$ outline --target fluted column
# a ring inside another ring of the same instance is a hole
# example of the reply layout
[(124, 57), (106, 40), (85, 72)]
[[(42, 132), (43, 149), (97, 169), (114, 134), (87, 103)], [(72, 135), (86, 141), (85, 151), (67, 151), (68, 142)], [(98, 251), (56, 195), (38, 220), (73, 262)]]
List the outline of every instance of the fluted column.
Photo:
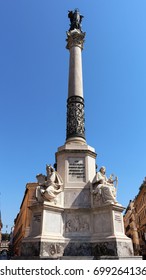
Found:
[(83, 89), (82, 66), (82, 52), (85, 35), (85, 33), (78, 29), (74, 29), (67, 32), (67, 44), (66, 48), (69, 49), (70, 53), (69, 72), (68, 94), (67, 107), (67, 129), (66, 142), (84, 142), (85, 144), (85, 127), (84, 106)]

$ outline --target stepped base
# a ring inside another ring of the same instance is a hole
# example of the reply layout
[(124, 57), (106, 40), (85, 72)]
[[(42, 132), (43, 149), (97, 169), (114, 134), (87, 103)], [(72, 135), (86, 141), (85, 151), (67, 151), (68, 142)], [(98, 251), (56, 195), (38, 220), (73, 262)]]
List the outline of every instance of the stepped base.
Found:
[[(133, 250), (131, 240), (128, 238), (124, 238), (120, 239), (107, 240), (103, 242), (84, 242), (74, 241), (66, 242), (62, 240), (62, 242), (50, 242), (38, 240), (34, 241), (26, 240), (22, 244), (22, 249), (21, 254), (22, 259), (59, 259), (102, 259), (133, 259), (137, 258), (133, 256)], [(141, 257), (137, 257), (138, 259)]]

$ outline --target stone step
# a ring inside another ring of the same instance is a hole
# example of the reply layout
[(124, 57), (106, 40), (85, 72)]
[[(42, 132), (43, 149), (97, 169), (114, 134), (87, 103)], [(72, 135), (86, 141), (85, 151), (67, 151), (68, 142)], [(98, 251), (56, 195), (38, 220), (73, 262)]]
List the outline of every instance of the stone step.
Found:
[(94, 258), (94, 256), (62, 256), (62, 257), (58, 259), (62, 260), (93, 260)]

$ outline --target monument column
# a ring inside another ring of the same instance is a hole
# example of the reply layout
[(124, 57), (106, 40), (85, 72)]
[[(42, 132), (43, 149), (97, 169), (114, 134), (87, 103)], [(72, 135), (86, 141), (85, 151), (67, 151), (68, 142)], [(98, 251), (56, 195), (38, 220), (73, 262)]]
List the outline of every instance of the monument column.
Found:
[[(57, 171), (61, 176), (63, 180), (62, 204), (64, 209), (62, 214), (63, 222), (63, 228), (64, 256), (95, 256), (98, 258), (104, 255), (121, 257), (119, 256), (129, 256), (133, 255), (132, 250), (131, 240), (125, 236), (124, 231), (122, 217), (122, 212), (124, 208), (116, 202), (104, 201), (98, 188), (93, 183), (96, 177), (96, 156), (95, 149), (86, 144), (85, 135), (84, 112), (83, 85), (82, 78), (82, 52), (85, 35), (81, 29), (81, 21), (83, 16), (79, 14), (78, 10), (68, 12), (68, 16), (70, 20), (70, 28), (67, 34), (67, 48), (70, 52), (69, 73), (68, 95), (67, 106), (67, 132), (65, 145), (59, 147), (56, 155)], [(108, 188), (105, 187), (105, 193)]]
[(116, 191), (114, 187), (114, 181), (111, 175), (108, 180), (105, 175), (105, 168), (102, 167), (102, 172), (96, 173), (96, 156), (95, 149), (87, 145), (85, 138), (84, 115), (84, 106), (82, 76), (82, 60), (81, 56), (85, 35), (81, 29), (81, 25), (82, 17), (77, 9), (68, 13), (70, 21), (70, 28), (67, 34), (67, 48), (70, 52), (69, 77), (67, 108), (67, 133), (65, 145), (58, 147), (56, 154), (56, 172), (50, 164), (46, 166), (47, 176), (40, 174), (37, 175), (38, 185), (35, 190), (35, 200), (30, 206), (32, 213), (29, 235), (23, 239), (21, 251), (22, 256), (36, 256), (37, 258), (60, 259), (68, 257), (73, 259), (80, 256), (81, 257), (100, 259), (109, 257), (109, 259), (127, 257), (133, 256), (133, 252), (131, 240), (125, 236), (124, 231), (122, 213), (124, 209), (113, 197)]
[(82, 52), (85, 35), (85, 33), (81, 31), (81, 21), (82, 17), (76, 9), (75, 12), (69, 12), (68, 17), (70, 18), (71, 24), (70, 29), (67, 33), (67, 44), (66, 48), (70, 51), (69, 74), (68, 92), (67, 109), (67, 128), (66, 143), (73, 142), (81, 142), (85, 143), (85, 135), (84, 112), (84, 100), (83, 96), (82, 61)]
[[(69, 59), (69, 72), (68, 87), (67, 110), (66, 140), (65, 145), (58, 148), (56, 155), (57, 170), (61, 176), (63, 180), (64, 184), (64, 207), (71, 207), (73, 204), (73, 200), (72, 191), (75, 195), (75, 190), (79, 189), (78, 190), (78, 195), (85, 186), (93, 180), (96, 171), (95, 168), (96, 164), (95, 163), (96, 156), (95, 149), (87, 145), (85, 137), (85, 128), (84, 105), (83, 88), (82, 65), (82, 54), (83, 46), (85, 38), (85, 33), (81, 29), (81, 24), (83, 16), (80, 14), (78, 8), (73, 11), (68, 11), (68, 17), (70, 20), (70, 26), (67, 32), (67, 43), (66, 47), (69, 51), (70, 56)], [(72, 197), (72, 201), (66, 198), (69, 196)], [(88, 190), (89, 193), (89, 187)], [(76, 194), (77, 197), (77, 191)]]

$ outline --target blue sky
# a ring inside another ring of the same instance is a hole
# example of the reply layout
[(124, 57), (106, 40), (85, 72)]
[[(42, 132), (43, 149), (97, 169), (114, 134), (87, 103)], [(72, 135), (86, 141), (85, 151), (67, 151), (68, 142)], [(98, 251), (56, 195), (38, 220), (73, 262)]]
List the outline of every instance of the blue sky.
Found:
[(25, 185), (29, 182), (35, 182), (37, 173), (45, 173), (45, 164), (54, 164), (57, 148), (65, 143), (66, 133), (66, 103), (68, 91), (68, 81), (69, 53), (66, 49), (66, 32), (69, 28), (68, 11), (77, 7), (84, 16), (82, 28), (86, 33), (83, 55), (83, 74), (84, 86), (86, 139), (88, 144), (96, 149), (97, 157), (96, 163), (99, 167), (102, 165), (106, 166), (107, 174), (114, 173), (119, 177), (118, 202), (127, 207), (129, 200), (135, 197), (146, 174), (146, 147), (145, 143), (146, 133), (145, 119), (146, 97), (146, 0), (140, 0), (73, 0), (52, 1), (44, 0), (0, 0), (0, 96), (1, 100), (0, 117), (0, 178), (1, 208), (3, 224), (3, 232), (10, 229), (17, 214), (25, 191)]

